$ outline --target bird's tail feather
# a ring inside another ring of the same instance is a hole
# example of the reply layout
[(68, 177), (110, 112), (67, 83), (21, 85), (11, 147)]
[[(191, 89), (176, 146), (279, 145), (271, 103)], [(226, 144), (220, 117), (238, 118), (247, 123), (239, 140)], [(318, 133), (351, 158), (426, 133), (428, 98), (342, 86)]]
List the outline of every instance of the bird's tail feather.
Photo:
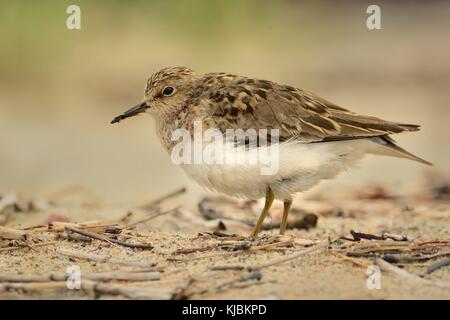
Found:
[(370, 148), (368, 152), (373, 154), (389, 156), (409, 159), (428, 165), (433, 165), (432, 163), (425, 160), (409, 152), (397, 145), (391, 137), (387, 136), (380, 136), (378, 137), (370, 138), (370, 140), (377, 144), (374, 148)]

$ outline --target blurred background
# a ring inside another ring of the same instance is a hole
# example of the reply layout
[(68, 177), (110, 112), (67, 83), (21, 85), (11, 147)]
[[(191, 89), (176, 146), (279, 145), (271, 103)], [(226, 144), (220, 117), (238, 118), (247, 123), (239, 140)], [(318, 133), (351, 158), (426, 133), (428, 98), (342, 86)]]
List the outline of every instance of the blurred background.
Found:
[[(436, 164), (434, 169), (406, 160), (369, 157), (362, 162), (361, 169), (342, 174), (339, 179), (319, 185), (318, 190), (339, 186), (356, 185), (369, 181), (388, 183), (399, 188), (408, 188), (427, 170), (437, 170), (444, 175), (450, 174), (449, 126), (450, 76), (450, 2), (442, 1), (375, 1), (381, 8), (381, 30), (367, 30), (367, 7), (374, 2), (358, 1), (198, 1), (1, 1), (0, 20), (0, 193), (11, 191), (41, 195), (75, 184), (81, 184), (111, 202), (131, 201), (145, 195), (162, 194), (182, 186), (188, 186), (190, 199), (195, 199), (204, 191), (185, 176), (181, 169), (172, 164), (168, 155), (157, 140), (151, 118), (146, 116), (134, 118), (114, 126), (109, 124), (112, 117), (141, 101), (146, 80), (154, 71), (166, 66), (186, 65), (200, 72), (223, 71), (276, 81), (310, 90), (329, 100), (355, 111), (390, 120), (422, 124), (422, 132), (397, 136), (397, 140), (404, 148)], [(71, 3), (81, 7), (81, 30), (66, 29), (67, 8)]]

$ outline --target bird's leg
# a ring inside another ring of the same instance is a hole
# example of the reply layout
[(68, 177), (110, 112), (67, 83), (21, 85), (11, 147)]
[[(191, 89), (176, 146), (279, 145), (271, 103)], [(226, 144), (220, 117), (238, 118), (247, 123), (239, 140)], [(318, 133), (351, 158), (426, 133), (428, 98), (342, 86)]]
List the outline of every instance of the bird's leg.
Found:
[(284, 203), (283, 214), (282, 221), (280, 227), (280, 235), (282, 235), (285, 233), (287, 224), (288, 215), (293, 201), (291, 200), (285, 200)]
[(274, 195), (272, 190), (268, 187), (266, 192), (265, 203), (264, 207), (256, 224), (254, 229), (251, 234), (251, 236), (257, 236), (261, 230), (262, 225), (272, 205), (274, 199)]

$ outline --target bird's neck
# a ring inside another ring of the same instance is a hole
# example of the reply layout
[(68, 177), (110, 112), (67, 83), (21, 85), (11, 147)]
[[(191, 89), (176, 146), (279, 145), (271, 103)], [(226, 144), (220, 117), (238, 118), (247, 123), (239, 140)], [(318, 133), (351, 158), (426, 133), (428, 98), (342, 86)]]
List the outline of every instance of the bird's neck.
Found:
[(167, 151), (170, 152), (177, 141), (172, 141), (172, 134), (178, 129), (185, 129), (190, 130), (186, 126), (186, 120), (187, 112), (186, 108), (181, 108), (174, 111), (160, 114), (156, 116), (156, 127), (158, 135)]

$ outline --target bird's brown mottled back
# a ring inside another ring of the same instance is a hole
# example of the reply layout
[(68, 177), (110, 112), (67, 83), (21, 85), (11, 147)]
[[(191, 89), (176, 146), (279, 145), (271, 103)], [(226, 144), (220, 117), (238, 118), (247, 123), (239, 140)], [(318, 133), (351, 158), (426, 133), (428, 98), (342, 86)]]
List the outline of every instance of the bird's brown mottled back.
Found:
[(230, 128), (253, 129), (280, 129), (280, 140), (297, 139), (306, 142), (315, 142), (366, 137), (381, 136), (408, 131), (416, 131), (420, 126), (387, 121), (377, 118), (357, 114), (334, 104), (307, 91), (290, 86), (278, 84), (270, 81), (255, 79), (223, 73), (208, 73), (196, 79), (196, 90), (191, 92), (189, 109), (191, 114), (190, 121), (194, 116), (201, 119), (206, 123), (223, 131)]
[[(153, 74), (148, 81), (145, 93), (145, 103), (150, 106), (147, 111), (155, 116), (160, 137), (168, 150), (172, 148), (175, 142), (171, 140), (171, 134), (175, 129), (182, 128), (193, 132), (194, 121), (201, 121), (204, 129), (215, 128), (224, 132), (228, 129), (256, 130), (265, 129), (279, 129), (279, 141), (293, 140), (305, 143), (312, 143), (382, 137), (382, 143), (400, 153), (421, 162), (428, 163), (400, 149), (387, 135), (409, 131), (419, 131), (419, 125), (391, 122), (370, 116), (360, 115), (326, 100), (308, 91), (287, 85), (282, 85), (271, 81), (250, 78), (226, 73), (217, 73), (199, 74), (186, 67), (167, 67)], [(175, 93), (165, 97), (162, 90), (168, 86), (173, 87)]]

